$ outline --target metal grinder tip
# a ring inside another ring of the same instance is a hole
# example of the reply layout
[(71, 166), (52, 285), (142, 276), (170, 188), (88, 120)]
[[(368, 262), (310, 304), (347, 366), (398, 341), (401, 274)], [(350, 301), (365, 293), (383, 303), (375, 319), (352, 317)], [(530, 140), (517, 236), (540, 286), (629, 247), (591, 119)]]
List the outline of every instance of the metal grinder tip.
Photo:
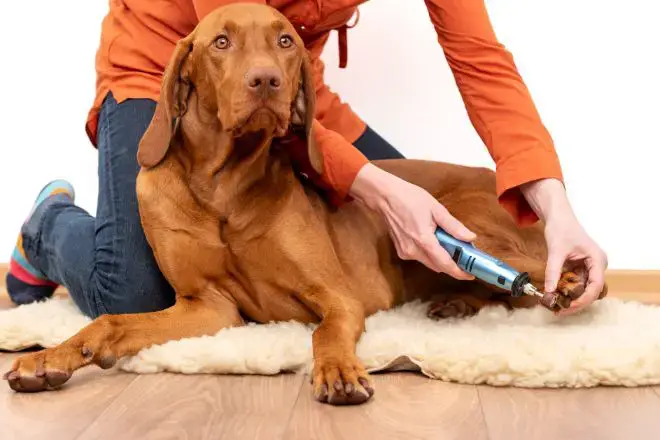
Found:
[(531, 283), (528, 283), (523, 286), (523, 292), (527, 295), (535, 296), (543, 298), (544, 294), (534, 287)]

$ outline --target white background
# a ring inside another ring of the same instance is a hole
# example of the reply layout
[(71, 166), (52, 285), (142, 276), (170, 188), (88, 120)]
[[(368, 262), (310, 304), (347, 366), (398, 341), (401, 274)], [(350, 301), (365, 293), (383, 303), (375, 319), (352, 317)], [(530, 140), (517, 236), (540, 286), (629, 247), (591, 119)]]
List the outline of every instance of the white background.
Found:
[[(499, 39), (511, 50), (545, 123), (554, 138), (565, 173), (570, 198), (583, 225), (608, 253), (611, 268), (660, 269), (660, 226), (658, 205), (660, 198), (660, 32), (658, 3), (646, 0), (611, 1), (607, 0), (486, 0)], [(65, 14), (62, 2), (35, 0), (28, 2), (2, 2), (0, 9), (0, 82), (2, 89), (0, 108), (0, 241), (0, 262), (7, 262), (19, 227), (43, 183), (58, 177), (69, 179), (76, 187), (79, 204), (94, 213), (96, 206), (96, 152), (85, 137), (84, 124), (94, 93), (94, 56), (98, 44), (101, 21), (107, 9), (107, 0), (75, 1), (75, 12)], [(349, 68), (338, 70), (336, 42), (334, 35), (326, 48), (327, 81), (360, 115), (407, 156), (493, 167), (487, 151), (471, 126), (422, 0), (374, 0), (361, 7), (361, 23), (349, 33)]]

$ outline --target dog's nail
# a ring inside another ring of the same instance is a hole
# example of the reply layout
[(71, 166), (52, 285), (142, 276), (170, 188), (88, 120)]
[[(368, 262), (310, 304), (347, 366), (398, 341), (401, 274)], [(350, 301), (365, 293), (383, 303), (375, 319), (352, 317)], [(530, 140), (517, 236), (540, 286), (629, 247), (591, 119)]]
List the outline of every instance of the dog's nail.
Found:
[(346, 394), (352, 394), (354, 390), (354, 388), (352, 383), (347, 383), (345, 386), (345, 390)]
[(367, 380), (363, 378), (359, 378), (359, 382), (362, 386), (368, 393), (371, 397), (374, 393), (374, 388), (369, 384), (368, 380)]
[(81, 353), (83, 357), (88, 359), (92, 357), (93, 356), (93, 352), (88, 348), (87, 347), (83, 347), (81, 351)]
[(357, 388), (356, 391), (353, 395), (356, 400), (361, 401), (365, 401), (369, 399), (374, 394), (373, 391), (369, 391), (364, 388)]
[(323, 384), (321, 387), (320, 392), (316, 397), (317, 400), (324, 403), (327, 402), (328, 396), (328, 388), (326, 384)]
[(343, 387), (344, 388), (342, 383), (339, 379), (338, 381), (336, 381), (334, 385), (334, 389), (338, 392), (339, 392), (343, 391)]

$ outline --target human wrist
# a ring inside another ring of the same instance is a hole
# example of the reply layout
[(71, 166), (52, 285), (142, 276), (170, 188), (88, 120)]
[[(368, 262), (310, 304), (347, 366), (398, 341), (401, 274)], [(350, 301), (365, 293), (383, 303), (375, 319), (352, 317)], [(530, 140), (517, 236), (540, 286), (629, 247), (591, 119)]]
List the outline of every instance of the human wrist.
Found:
[(357, 174), (349, 190), (349, 195), (356, 200), (361, 202), (372, 209), (377, 209), (385, 200), (387, 192), (385, 188), (387, 185), (387, 173), (371, 163), (366, 163)]
[(521, 191), (532, 209), (542, 221), (547, 222), (551, 221), (556, 218), (566, 218), (566, 216), (575, 217), (566, 193), (563, 183), (557, 179), (551, 178), (546, 178), (527, 183), (521, 186)]

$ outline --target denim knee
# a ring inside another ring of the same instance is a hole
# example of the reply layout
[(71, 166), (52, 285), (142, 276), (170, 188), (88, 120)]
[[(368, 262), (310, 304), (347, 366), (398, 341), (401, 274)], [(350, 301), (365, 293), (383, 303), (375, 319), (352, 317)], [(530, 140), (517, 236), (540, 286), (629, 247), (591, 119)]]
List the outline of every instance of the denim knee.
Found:
[(174, 305), (175, 297), (173, 289), (156, 267), (151, 268), (137, 267), (130, 269), (142, 269), (140, 270), (131, 270), (113, 274), (102, 274), (97, 272), (92, 283), (90, 283), (91, 293), (95, 299), (96, 305), (93, 318), (103, 314), (120, 314), (153, 312), (165, 309)]

